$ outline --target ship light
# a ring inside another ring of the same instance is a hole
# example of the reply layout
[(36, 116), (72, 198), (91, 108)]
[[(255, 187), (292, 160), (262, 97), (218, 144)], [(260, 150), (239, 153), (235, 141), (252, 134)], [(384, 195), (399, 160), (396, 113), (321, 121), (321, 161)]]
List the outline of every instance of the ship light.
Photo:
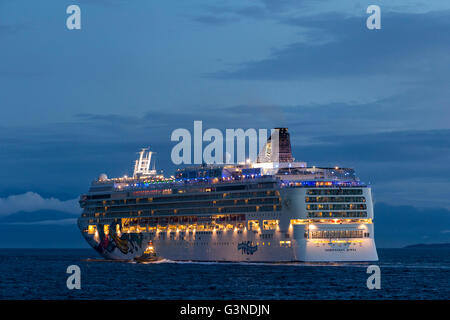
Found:
[(317, 228), (314, 224), (310, 224), (309, 227), (309, 229), (314, 230)]
[(104, 225), (104, 233), (106, 236), (109, 235), (109, 225)]
[(93, 225), (89, 225), (88, 228), (88, 234), (95, 234), (95, 226)]
[(99, 242), (99, 234), (97, 229), (95, 229), (94, 240), (97, 242)]

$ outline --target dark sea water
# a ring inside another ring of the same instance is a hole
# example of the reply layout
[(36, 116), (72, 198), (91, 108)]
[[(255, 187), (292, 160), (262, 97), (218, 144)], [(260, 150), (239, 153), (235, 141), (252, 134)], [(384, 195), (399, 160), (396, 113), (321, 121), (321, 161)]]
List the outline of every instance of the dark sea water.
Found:
[[(92, 249), (1, 249), (0, 258), (0, 299), (7, 299), (450, 299), (450, 248), (412, 248), (410, 249), (378, 249), (380, 261), (376, 263), (381, 269), (381, 290), (368, 290), (366, 285), (368, 264), (357, 263), (315, 264), (267, 264), (162, 262), (145, 264), (103, 261)], [(73, 263), (81, 268), (81, 290), (69, 290), (66, 286), (67, 277), (66, 268)]]

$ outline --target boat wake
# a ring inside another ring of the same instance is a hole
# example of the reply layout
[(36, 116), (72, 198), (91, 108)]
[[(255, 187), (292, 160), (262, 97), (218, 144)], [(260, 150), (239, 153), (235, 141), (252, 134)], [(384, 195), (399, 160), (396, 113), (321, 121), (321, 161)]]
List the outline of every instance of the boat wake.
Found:
[(447, 270), (450, 269), (450, 265), (431, 265), (409, 264), (397, 264), (377, 262), (280, 262), (276, 263), (264, 262), (241, 262), (219, 261), (181, 261), (166, 259), (161, 259), (153, 261), (143, 261), (139, 262), (132, 260), (118, 260), (98, 258), (81, 259), (86, 262), (111, 262), (118, 263), (141, 264), (149, 265), (156, 264), (168, 264), (191, 265), (229, 265), (252, 266), (270, 266), (275, 267), (279, 266), (300, 267), (341, 267), (366, 268), (373, 263), (383, 268), (395, 268), (424, 269), (443, 269)]
[(371, 263), (359, 262), (243, 262), (221, 261), (191, 261), (185, 260), (185, 261), (165, 259), (161, 259), (161, 260), (149, 262), (145, 262), (144, 264), (159, 264), (163, 263), (170, 264), (178, 264), (182, 265), (186, 264), (197, 265), (230, 265), (253, 266), (274, 266), (272, 267), (281, 266), (304, 267), (361, 267), (366, 268)]

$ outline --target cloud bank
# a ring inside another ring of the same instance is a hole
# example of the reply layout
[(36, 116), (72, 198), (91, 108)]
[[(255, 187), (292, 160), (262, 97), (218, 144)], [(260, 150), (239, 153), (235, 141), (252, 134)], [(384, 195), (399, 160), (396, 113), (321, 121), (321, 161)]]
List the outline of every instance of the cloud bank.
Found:
[(49, 198), (43, 198), (40, 194), (33, 192), (27, 192), (23, 194), (11, 195), (4, 198), (0, 198), (0, 216), (3, 216), (15, 213), (21, 211), (25, 212), (29, 212), (39, 210), (56, 210), (75, 214), (79, 214), (81, 210), (78, 203), (78, 199), (74, 199), (70, 200), (62, 201), (56, 198), (51, 197)]
[(449, 35), (441, 30), (449, 30), (449, 11), (442, 12), (432, 12), (425, 14), (387, 13), (383, 15), (383, 28), (376, 32), (369, 31), (365, 26), (365, 17), (354, 16), (350, 17), (339, 14), (324, 14), (308, 17), (281, 19), (280, 23), (296, 27), (306, 36), (309, 41), (299, 41), (282, 48), (274, 49), (272, 54), (267, 58), (259, 60), (251, 60), (241, 63), (234, 68), (211, 74), (211, 76), (220, 79), (261, 80), (274, 80), (278, 81), (326, 78), (381, 76), (403, 78), (411, 81), (410, 77), (418, 79), (445, 79), (444, 75), (448, 73), (448, 65)]

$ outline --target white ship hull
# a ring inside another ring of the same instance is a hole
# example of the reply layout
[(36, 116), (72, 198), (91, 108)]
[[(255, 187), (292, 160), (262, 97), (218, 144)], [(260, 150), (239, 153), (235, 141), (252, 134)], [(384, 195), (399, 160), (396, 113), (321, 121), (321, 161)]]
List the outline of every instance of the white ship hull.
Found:
[[(176, 261), (203, 261), (226, 262), (307, 262), (372, 261), (378, 260), (374, 239), (366, 239), (359, 243), (330, 243), (317, 244), (303, 239), (294, 241), (291, 247), (281, 247), (276, 240), (271, 242), (269, 246), (267, 241), (263, 246), (261, 241), (254, 253), (248, 253), (238, 249), (238, 244), (249, 241), (250, 237), (242, 238), (242, 242), (236, 237), (231, 235), (219, 237), (211, 236), (203, 241), (154, 240), (153, 244), (157, 256), (161, 258)], [(142, 255), (146, 248), (146, 243), (151, 238), (147, 235), (143, 234), (142, 246), (135, 245), (135, 250), (124, 253), (117, 248), (110, 251), (104, 251), (100, 252), (104, 258), (115, 260), (132, 260)], [(87, 241), (95, 248), (95, 242), (92, 238)], [(220, 245), (221, 242), (229, 244), (227, 245)]]
[[(277, 219), (280, 225), (274, 230), (249, 230), (247, 221), (243, 230), (229, 229), (210, 231), (159, 231), (132, 233), (122, 233), (120, 241), (115, 237), (107, 236), (100, 237), (98, 233), (94, 234), (83, 233), (88, 243), (107, 259), (130, 260), (141, 256), (151, 242), (157, 257), (177, 261), (262, 262), (327, 262), (350, 261), (377, 261), (378, 259), (374, 238), (373, 223), (372, 225), (373, 212), (370, 188), (364, 187), (363, 192), (366, 199), (368, 216), (366, 220), (371, 223), (337, 223), (331, 219), (325, 221), (331, 223), (305, 224), (295, 224), (295, 221), (304, 221), (308, 218), (305, 200), (306, 188), (288, 188), (280, 190), (283, 206), (282, 211), (265, 213), (246, 213), (247, 220)], [(350, 237), (346, 238), (338, 237), (317, 238), (312, 237), (314, 231), (334, 231), (359, 232), (364, 237)], [(87, 227), (81, 220), (79, 228), (83, 229)], [(100, 223), (96, 229), (100, 229), (104, 226)], [(116, 241), (122, 242), (117, 245)]]

